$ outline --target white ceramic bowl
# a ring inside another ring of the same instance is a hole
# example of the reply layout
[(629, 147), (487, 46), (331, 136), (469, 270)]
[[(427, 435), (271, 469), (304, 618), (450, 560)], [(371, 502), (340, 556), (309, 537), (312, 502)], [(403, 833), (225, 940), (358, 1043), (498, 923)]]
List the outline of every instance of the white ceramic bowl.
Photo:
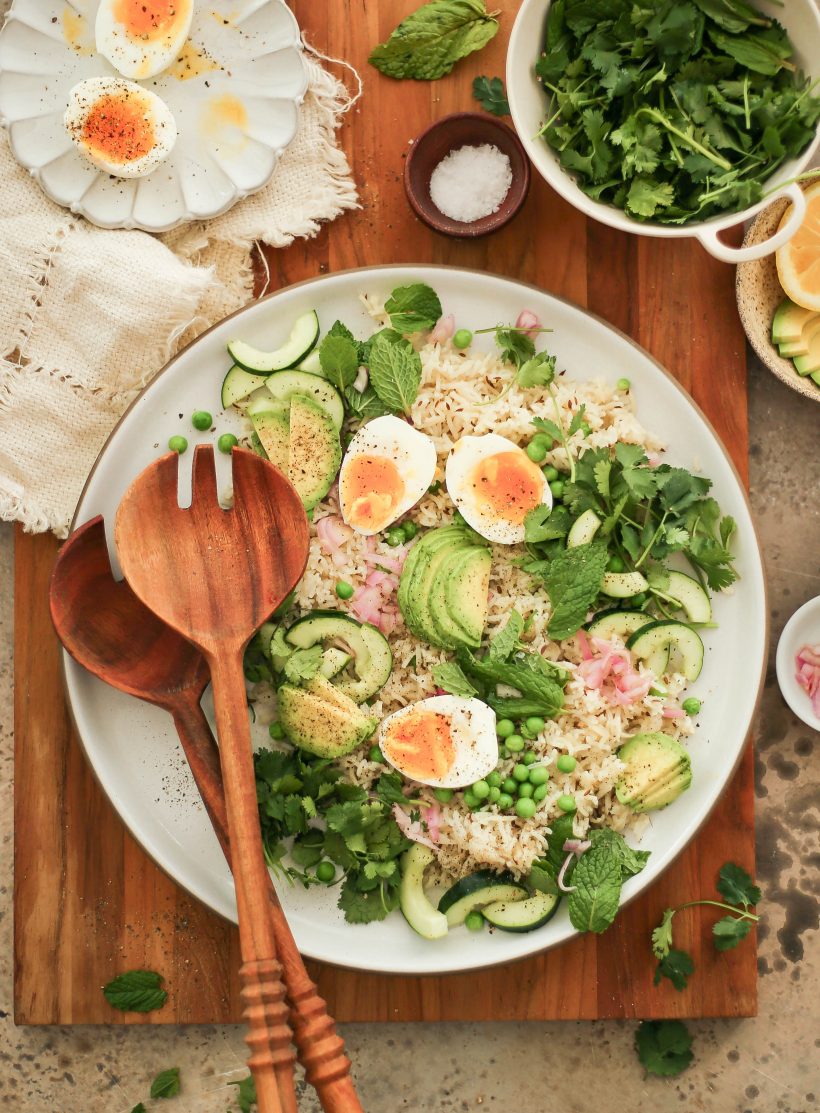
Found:
[(796, 679), (795, 657), (798, 651), (806, 644), (820, 644), (820, 595), (808, 601), (795, 612), (785, 626), (779, 640), (776, 655), (776, 674), (781, 694), (794, 714), (815, 731), (820, 731), (820, 719), (814, 714), (811, 701), (805, 690), (801, 688)]
[[(513, 121), (520, 138), (535, 168), (555, 191), (586, 215), (602, 223), (627, 232), (664, 238), (696, 237), (711, 254), (725, 262), (736, 263), (757, 259), (771, 253), (788, 241), (798, 228), (805, 212), (805, 199), (798, 185), (788, 184), (747, 209), (679, 227), (633, 220), (624, 211), (589, 198), (561, 166), (555, 154), (538, 132), (545, 118), (546, 96), (534, 73), (534, 65), (543, 47), (550, 0), (523, 0), (510, 37), (506, 67), (507, 94)], [(784, 4), (771, 0), (759, 0), (757, 6), (778, 20), (786, 29), (795, 48), (794, 62), (807, 73), (820, 70), (820, 13), (815, 0), (789, 0)], [(780, 197), (788, 197), (793, 203), (792, 216), (782, 230), (763, 243), (737, 248), (729, 247), (718, 238), (720, 232), (747, 220)], [(773, 191), (781, 183), (789, 183), (808, 166), (820, 144), (819, 127), (814, 139), (799, 158), (784, 163), (770, 179), (768, 185)]]

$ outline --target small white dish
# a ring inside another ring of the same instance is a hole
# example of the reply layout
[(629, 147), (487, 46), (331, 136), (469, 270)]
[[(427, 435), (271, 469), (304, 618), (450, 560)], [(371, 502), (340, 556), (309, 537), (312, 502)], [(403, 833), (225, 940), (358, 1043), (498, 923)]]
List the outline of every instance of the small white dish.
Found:
[(778, 643), (776, 655), (776, 675), (781, 694), (793, 713), (811, 728), (820, 732), (820, 718), (814, 714), (809, 696), (797, 682), (795, 661), (797, 653), (803, 646), (820, 644), (820, 596), (816, 596), (805, 603), (792, 615), (783, 630)]
[(99, 0), (15, 0), (0, 36), (0, 121), (8, 130), (12, 152), (52, 200), (104, 228), (136, 228), (152, 232), (165, 232), (187, 221), (211, 219), (269, 182), (281, 154), (296, 135), (299, 108), (306, 92), (307, 78), (298, 23), (283, 0), (213, 0), (196, 6), (189, 36), (179, 56), (167, 69), (139, 84), (157, 94), (168, 106), (177, 122), (178, 140), (168, 159), (147, 176), (134, 179), (115, 178), (93, 167), (74, 146), (62, 122), (70, 88), (87, 77), (117, 76), (117, 72), (95, 48), (94, 27)]

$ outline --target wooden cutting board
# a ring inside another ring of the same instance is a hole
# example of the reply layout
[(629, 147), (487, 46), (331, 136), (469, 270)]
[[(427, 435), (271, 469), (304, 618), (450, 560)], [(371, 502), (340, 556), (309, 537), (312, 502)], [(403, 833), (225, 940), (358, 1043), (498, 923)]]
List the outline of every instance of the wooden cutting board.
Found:
[[(393, 82), (366, 65), (367, 53), (415, 3), (363, 4), (350, 0), (314, 4), (295, 0), (294, 9), (310, 41), (332, 56), (346, 58), (358, 67), (365, 80), (364, 96), (347, 118), (341, 135), (361, 193), (362, 209), (332, 222), (316, 239), (267, 254), (274, 288), (341, 268), (382, 263), (449, 263), (519, 278), (587, 306), (641, 343), (679, 379), (709, 416), (745, 481), (748, 441), (744, 340), (734, 304), (734, 270), (711, 259), (694, 241), (625, 236), (586, 219), (556, 196), (535, 174), (527, 203), (510, 227), (475, 243), (436, 236), (413, 217), (403, 194), (402, 171), (409, 143), (429, 122), (450, 112), (474, 108), (470, 87), (475, 75), (503, 75), (506, 41), (518, 5), (501, 0), (501, 30), (492, 44), (439, 83)], [(139, 966), (163, 972), (170, 990), (169, 1002), (151, 1022), (227, 1022), (239, 1020), (237, 931), (184, 893), (151, 862), (125, 830), (96, 783), (74, 736), (64, 700), (58, 645), (49, 620), (46, 592), (57, 545), (51, 537), (18, 534), (16, 553), (15, 1019), (19, 1024), (146, 1023), (146, 1019), (110, 1010), (99, 988), (118, 972)], [(676, 928), (676, 940), (692, 952), (698, 971), (683, 994), (667, 983), (655, 989), (649, 935), (666, 906), (713, 893), (717, 870), (728, 857), (754, 870), (752, 746), (703, 831), (650, 891), (627, 907), (605, 936), (587, 936), (516, 966), (448, 977), (385, 977), (315, 965), (321, 990), (340, 1021), (532, 1019), (754, 1015), (756, 1008), (756, 956), (753, 941), (720, 956), (710, 942), (712, 914), (689, 913)]]

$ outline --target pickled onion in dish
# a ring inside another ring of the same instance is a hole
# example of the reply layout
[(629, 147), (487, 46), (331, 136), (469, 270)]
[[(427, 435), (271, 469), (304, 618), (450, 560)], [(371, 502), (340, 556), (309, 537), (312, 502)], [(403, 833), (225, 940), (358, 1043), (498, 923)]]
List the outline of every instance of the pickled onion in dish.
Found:
[(430, 334), (429, 339), (431, 343), (442, 343), (448, 340), (453, 336), (455, 329), (455, 319), (453, 314), (448, 314), (439, 319)]
[(536, 337), (540, 328), (540, 321), (536, 314), (526, 309), (521, 311), (515, 323), (515, 327), (519, 329), (525, 330), (525, 334), (532, 339)]
[(393, 815), (397, 825), (404, 836), (412, 841), (428, 847), (436, 850), (436, 844), (428, 834), (423, 831), (421, 820), (413, 821), (397, 802), (393, 807)]
[(796, 678), (797, 682), (810, 698), (815, 716), (820, 717), (820, 644), (808, 645), (802, 646), (796, 655)]

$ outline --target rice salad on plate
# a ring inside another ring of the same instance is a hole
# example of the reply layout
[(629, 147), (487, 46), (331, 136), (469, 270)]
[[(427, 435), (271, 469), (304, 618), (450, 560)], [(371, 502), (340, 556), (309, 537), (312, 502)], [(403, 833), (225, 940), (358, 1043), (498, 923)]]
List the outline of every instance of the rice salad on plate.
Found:
[(312, 526), (309, 559), (300, 585), (249, 645), (245, 663), (252, 714), (269, 729), (271, 741), (255, 755), (262, 832), (269, 866), (295, 883), (339, 885), (339, 906), (350, 923), (377, 921), (399, 907), (418, 934), (434, 940), (457, 928), (530, 931), (548, 921), (565, 898), (576, 929), (604, 931), (617, 913), (621, 884), (644, 867), (649, 852), (635, 849), (655, 809), (674, 803), (694, 776), (685, 742), (701, 704), (685, 690), (697, 680), (712, 619), (710, 596), (733, 583), (732, 522), (709, 495), (710, 481), (665, 461), (663, 444), (637, 420), (630, 383), (608, 366), (588, 380), (572, 380), (548, 353), (549, 327), (524, 307), (515, 323), (484, 322), (474, 333), (448, 315), (432, 287), (418, 283), (397, 288), (386, 298), (362, 294), (374, 334), (359, 339), (339, 320), (322, 335), (319, 310), (298, 317), (284, 346), (269, 352), (233, 340), (221, 399), (247, 416), (247, 444), (285, 471), (302, 496)]

